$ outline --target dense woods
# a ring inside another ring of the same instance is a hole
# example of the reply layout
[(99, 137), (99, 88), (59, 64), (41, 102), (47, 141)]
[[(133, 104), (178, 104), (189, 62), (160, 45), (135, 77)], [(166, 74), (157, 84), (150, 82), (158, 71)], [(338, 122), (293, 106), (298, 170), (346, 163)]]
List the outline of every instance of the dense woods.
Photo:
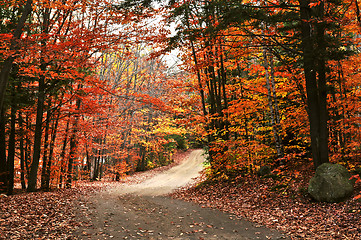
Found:
[[(0, 4), (0, 78), (0, 182), (2, 191), (11, 195), (16, 183), (31, 192), (39, 188), (46, 190), (56, 188), (71, 187), (74, 180), (81, 179), (99, 180), (104, 177), (119, 180), (123, 175), (168, 164), (175, 149), (202, 146), (209, 152), (207, 177), (214, 179), (225, 179), (254, 174), (261, 166), (268, 165), (275, 169), (289, 168), (296, 173), (298, 164), (307, 162), (315, 168), (326, 162), (340, 163), (350, 170), (358, 170), (361, 154), (360, 107), (361, 89), (359, 35), (361, 20), (358, 1), (311, 1), (307, 0), (271, 1), (233, 1), (209, 0), (199, 1), (187, 0), (163, 2), (141, 1), (124, 1), (120, 3), (105, 0), (97, 1), (70, 0), (64, 1), (5, 1)], [(172, 68), (163, 54), (178, 52), (179, 62)]]

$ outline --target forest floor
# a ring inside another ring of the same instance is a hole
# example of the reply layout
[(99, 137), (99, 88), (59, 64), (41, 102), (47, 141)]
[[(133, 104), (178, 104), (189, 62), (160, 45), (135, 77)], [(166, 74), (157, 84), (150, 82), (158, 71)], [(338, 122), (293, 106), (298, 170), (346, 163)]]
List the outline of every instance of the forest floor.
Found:
[[(94, 182), (78, 181), (73, 189), (61, 189), (48, 192), (25, 193), (19, 190), (12, 196), (0, 195), (0, 239), (173, 239), (273, 239), (282, 238), (282, 233), (292, 239), (361, 239), (361, 202), (352, 199), (336, 204), (322, 204), (313, 202), (306, 192), (307, 183), (313, 172), (310, 164), (299, 162), (302, 167), (296, 166), (299, 172), (285, 170), (277, 173), (277, 179), (269, 178), (249, 177), (214, 183), (199, 183), (201, 178), (184, 188), (172, 193), (171, 197), (127, 194), (120, 195), (120, 184), (124, 187), (122, 191), (127, 192), (126, 186), (143, 183), (145, 187), (153, 177), (162, 175), (174, 166), (182, 164), (183, 160), (188, 158), (191, 151), (177, 155), (176, 162), (168, 166), (141, 173), (138, 173), (119, 182)], [(355, 194), (361, 192), (361, 185), (356, 185)]]
[(241, 177), (234, 179), (215, 182), (203, 182), (193, 187), (181, 189), (170, 195), (174, 198), (196, 203), (207, 208), (218, 209), (224, 212), (231, 213), (237, 216), (258, 224), (286, 233), (292, 239), (329, 239), (361, 239), (361, 201), (353, 198), (361, 192), (361, 183), (356, 184), (353, 196), (349, 199), (340, 203), (318, 203), (312, 200), (307, 191), (308, 182), (314, 173), (312, 162), (305, 160), (299, 160), (287, 165), (284, 169), (276, 169), (272, 175), (274, 177), (265, 178), (261, 178), (257, 176)]

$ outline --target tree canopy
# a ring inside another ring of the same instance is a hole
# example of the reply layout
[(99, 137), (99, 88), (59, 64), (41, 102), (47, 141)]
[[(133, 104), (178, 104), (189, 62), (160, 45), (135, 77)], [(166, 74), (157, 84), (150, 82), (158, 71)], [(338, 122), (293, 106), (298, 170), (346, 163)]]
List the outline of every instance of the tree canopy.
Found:
[[(361, 57), (359, 48), (360, 14), (358, 1), (321, 1), (301, 0), (273, 1), (173, 0), (166, 3), (148, 0), (112, 2), (106, 0), (96, 1), (53, 0), (47, 1), (5, 1), (0, 4), (0, 71), (0, 181), (2, 191), (11, 194), (16, 183), (30, 191), (71, 186), (74, 179), (88, 179), (97, 180), (105, 177), (118, 180), (124, 175), (153, 168), (170, 163), (175, 150), (193, 147), (205, 147), (208, 152), (208, 177), (212, 179), (224, 179), (253, 174), (263, 165), (272, 165), (274, 169), (291, 168), (296, 172), (297, 166), (306, 162), (315, 168), (323, 163), (334, 162), (340, 163), (350, 169), (356, 169), (360, 164), (360, 116), (360, 66)], [(180, 60), (176, 67), (169, 67), (164, 55), (176, 49)]]

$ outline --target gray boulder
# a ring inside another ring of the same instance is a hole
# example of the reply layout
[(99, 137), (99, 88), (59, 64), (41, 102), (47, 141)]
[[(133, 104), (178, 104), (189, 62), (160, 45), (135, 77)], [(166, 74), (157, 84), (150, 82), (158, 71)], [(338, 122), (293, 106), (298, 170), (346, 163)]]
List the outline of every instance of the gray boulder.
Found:
[(316, 200), (320, 202), (327, 202), (331, 203), (335, 202), (339, 202), (351, 196), (353, 191), (353, 186), (352, 181), (349, 180), (351, 176), (347, 169), (341, 165), (337, 164), (325, 163), (316, 168), (315, 176), (311, 178), (310, 183), (309, 181), (308, 191), (312, 197)]

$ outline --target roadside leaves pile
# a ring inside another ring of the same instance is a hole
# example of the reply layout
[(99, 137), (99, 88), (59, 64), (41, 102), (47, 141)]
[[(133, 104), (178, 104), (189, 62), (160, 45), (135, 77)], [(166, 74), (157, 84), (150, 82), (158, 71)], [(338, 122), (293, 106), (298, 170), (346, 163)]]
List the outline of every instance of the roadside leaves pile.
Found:
[(96, 189), (86, 187), (81, 188), (67, 189), (61, 189), (51, 192), (22, 193), (17, 195), (8, 196), (4, 195), (0, 195), (0, 239), (71, 239), (72, 232), (83, 223), (75, 221), (75, 213), (73, 210), (75, 201), (79, 195), (88, 194)]
[[(203, 207), (216, 208), (234, 214), (239, 217), (245, 218), (251, 221), (286, 233), (293, 239), (361, 239), (361, 202), (352, 198), (342, 203), (317, 203), (312, 200), (307, 192), (307, 184), (313, 171), (310, 169), (305, 169), (304, 171), (296, 174), (284, 173), (279, 174), (277, 179), (270, 178), (246, 177), (232, 181), (214, 182), (208, 183), (204, 182), (195, 187), (180, 190), (171, 195), (172, 197), (194, 202), (199, 204)], [(359, 183), (355, 187), (354, 197), (360, 192), (361, 188)]]

